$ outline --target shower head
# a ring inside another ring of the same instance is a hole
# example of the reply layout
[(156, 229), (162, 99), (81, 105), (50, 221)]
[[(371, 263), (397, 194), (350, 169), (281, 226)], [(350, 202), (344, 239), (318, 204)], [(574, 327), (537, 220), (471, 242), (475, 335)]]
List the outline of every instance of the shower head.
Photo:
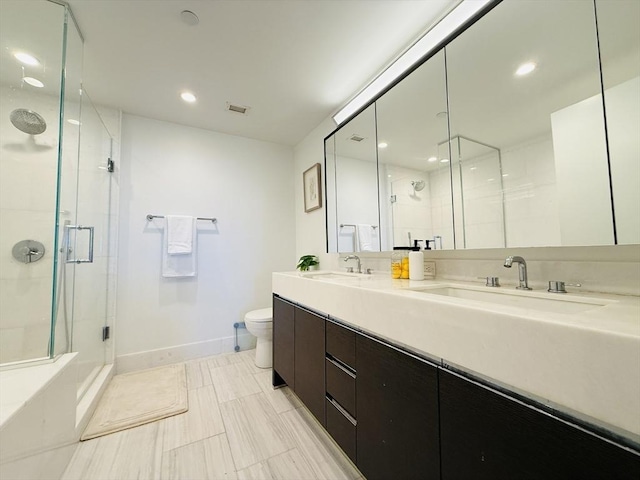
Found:
[(416, 191), (420, 191), (424, 189), (425, 185), (425, 181), (423, 180), (420, 180), (416, 181), (412, 181), (411, 184), (415, 192)]
[(26, 109), (21, 108), (12, 111), (10, 115), (10, 121), (16, 128), (25, 133), (32, 135), (37, 135), (43, 133), (46, 129), (46, 122), (44, 118), (36, 112)]

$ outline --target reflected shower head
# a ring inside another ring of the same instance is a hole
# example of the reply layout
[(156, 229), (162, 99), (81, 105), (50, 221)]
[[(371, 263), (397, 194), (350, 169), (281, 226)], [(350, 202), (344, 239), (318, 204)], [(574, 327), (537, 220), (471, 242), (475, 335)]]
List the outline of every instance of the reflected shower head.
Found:
[(411, 184), (415, 192), (416, 191), (420, 191), (424, 189), (425, 185), (425, 181), (423, 180), (420, 180), (416, 181), (412, 181)]
[(10, 121), (16, 128), (25, 133), (32, 135), (37, 135), (42, 133), (47, 129), (46, 122), (42, 116), (35, 112), (27, 109), (20, 108), (12, 111), (10, 115)]

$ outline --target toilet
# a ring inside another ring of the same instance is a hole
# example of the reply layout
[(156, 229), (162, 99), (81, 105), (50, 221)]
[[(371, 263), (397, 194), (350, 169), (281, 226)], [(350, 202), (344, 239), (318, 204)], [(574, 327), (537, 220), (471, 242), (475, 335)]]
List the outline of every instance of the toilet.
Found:
[(260, 368), (272, 368), (272, 308), (265, 308), (248, 312), (245, 316), (245, 325), (248, 331), (257, 338), (255, 362), (256, 366)]

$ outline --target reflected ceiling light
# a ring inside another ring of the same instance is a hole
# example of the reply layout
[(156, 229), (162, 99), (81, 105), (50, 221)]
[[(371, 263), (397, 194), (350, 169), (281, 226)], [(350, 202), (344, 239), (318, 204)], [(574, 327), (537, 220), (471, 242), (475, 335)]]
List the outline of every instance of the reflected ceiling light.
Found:
[(387, 148), (388, 144), (385, 142), (381, 142), (378, 144), (378, 148), (384, 149), (382, 148)]
[(185, 91), (186, 92), (182, 92), (180, 96), (185, 102), (192, 103), (196, 102), (196, 97), (193, 93)]
[(398, 58), (384, 71), (355, 96), (350, 102), (333, 116), (334, 123), (340, 124), (358, 111), (377, 95), (426, 55), (435, 49), (441, 42), (490, 2), (492, 0), (464, 0), (459, 4)]
[(23, 77), (23, 81), (28, 84), (35, 87), (39, 88), (43, 88), (44, 86), (43, 82), (35, 78), (31, 77)]
[(431, 156), (433, 157), (429, 157), (428, 160), (428, 162), (432, 162), (430, 163), (437, 161), (437, 157)]
[(445, 163), (449, 162), (449, 159), (444, 158), (440, 160), (440, 163)]
[(14, 57), (22, 63), (31, 66), (36, 66), (40, 65), (40, 63), (38, 59), (31, 55), (23, 52), (16, 52), (15, 54), (14, 52)]
[(491, 182), (495, 181), (495, 179), (494, 178), (490, 178), (486, 181)]
[(471, 169), (469, 170), (473, 171), (477, 169), (477, 167), (473, 166), (469, 168)]
[(519, 76), (523, 76), (528, 74), (534, 71), (537, 65), (533, 62), (527, 62), (522, 64), (518, 67), (518, 68), (515, 73), (515, 75)]
[(78, 120), (74, 119), (68, 119), (67, 122), (73, 125), (80, 125), (80, 122)]

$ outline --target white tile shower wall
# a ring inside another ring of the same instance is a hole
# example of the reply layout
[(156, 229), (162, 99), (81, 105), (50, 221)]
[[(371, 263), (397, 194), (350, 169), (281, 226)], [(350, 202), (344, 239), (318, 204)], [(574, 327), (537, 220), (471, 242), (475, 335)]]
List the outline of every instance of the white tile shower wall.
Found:
[(554, 156), (552, 139), (549, 134), (506, 149), (502, 151), (503, 182), (505, 193), (505, 207), (507, 247), (557, 245), (561, 243), (556, 184)]
[[(194, 344), (211, 343), (233, 337), (233, 324), (242, 320), (248, 311), (269, 306), (271, 302), (271, 271), (292, 270), (295, 265), (293, 163), (291, 147), (148, 119), (125, 114), (123, 118), (120, 181), (120, 220), (117, 299), (116, 357), (173, 349)], [(161, 278), (162, 220), (146, 221), (146, 214), (178, 214), (218, 218), (217, 224), (198, 221), (198, 275), (194, 278)], [(224, 340), (224, 347), (232, 350), (233, 344)], [(196, 350), (193, 356), (210, 354)]]
[[(0, 363), (47, 356), (51, 302), (51, 288), (56, 174), (57, 170), (57, 137), (58, 101), (57, 97), (36, 94), (19, 89), (0, 87), (0, 128), (2, 135), (0, 153), (0, 239), (0, 332)], [(47, 123), (47, 130), (41, 135), (31, 136), (20, 131), (9, 122), (10, 112), (17, 108), (28, 108), (37, 112), (44, 117)], [(26, 239), (38, 240), (44, 244), (46, 252), (45, 257), (38, 262), (28, 265), (16, 261), (11, 254), (14, 243)]]

